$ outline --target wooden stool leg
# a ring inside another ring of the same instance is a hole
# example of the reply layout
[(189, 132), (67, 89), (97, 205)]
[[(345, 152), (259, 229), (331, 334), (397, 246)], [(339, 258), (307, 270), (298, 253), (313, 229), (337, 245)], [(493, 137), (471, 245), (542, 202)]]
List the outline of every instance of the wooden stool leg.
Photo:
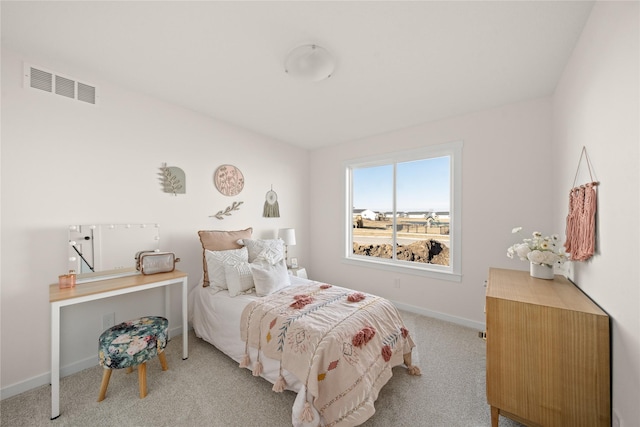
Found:
[(140, 398), (145, 398), (147, 394), (146, 373), (146, 362), (144, 362), (139, 365), (138, 366), (138, 372), (139, 390)]
[(99, 396), (97, 401), (99, 402), (103, 400), (104, 400), (108, 386), (112, 370), (108, 368), (104, 368), (100, 391)]
[(133, 371), (133, 367), (131, 366), (130, 365), (127, 369), (127, 374), (131, 373)]
[(168, 366), (165, 353), (163, 352), (158, 353), (158, 355), (162, 368), (163, 372), (164, 371), (168, 370)]

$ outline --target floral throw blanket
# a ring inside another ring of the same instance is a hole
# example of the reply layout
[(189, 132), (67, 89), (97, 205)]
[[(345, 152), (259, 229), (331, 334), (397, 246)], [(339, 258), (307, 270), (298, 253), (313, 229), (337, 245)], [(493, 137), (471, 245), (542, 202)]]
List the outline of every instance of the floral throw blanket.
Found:
[[(262, 367), (260, 360), (249, 360), (248, 346), (261, 350), (265, 356), (280, 361), (281, 368), (293, 373), (305, 386), (300, 393), (306, 392), (300, 423), (296, 423), (294, 413), (294, 425), (316, 425), (320, 422), (325, 426), (353, 426), (361, 424), (375, 413), (374, 403), (382, 386), (392, 377), (392, 366), (406, 363), (412, 375), (420, 375), (419, 368), (411, 366), (410, 355), (414, 344), (395, 307), (383, 298), (317, 282), (308, 285), (291, 287), (251, 303), (244, 309), (241, 320), (241, 336), (247, 347), (246, 355), (240, 366), (253, 368), (254, 375), (261, 375)], [(282, 377), (274, 385), (274, 391), (283, 391), (286, 385)]]

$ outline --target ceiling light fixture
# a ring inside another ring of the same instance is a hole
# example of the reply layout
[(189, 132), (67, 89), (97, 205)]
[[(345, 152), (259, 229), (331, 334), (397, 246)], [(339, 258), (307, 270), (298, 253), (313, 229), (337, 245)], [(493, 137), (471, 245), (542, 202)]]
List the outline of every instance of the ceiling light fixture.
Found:
[(285, 62), (285, 72), (297, 78), (309, 81), (320, 81), (330, 77), (335, 69), (335, 61), (332, 55), (325, 49), (320, 46), (313, 44), (308, 44), (294, 48), (287, 56)]

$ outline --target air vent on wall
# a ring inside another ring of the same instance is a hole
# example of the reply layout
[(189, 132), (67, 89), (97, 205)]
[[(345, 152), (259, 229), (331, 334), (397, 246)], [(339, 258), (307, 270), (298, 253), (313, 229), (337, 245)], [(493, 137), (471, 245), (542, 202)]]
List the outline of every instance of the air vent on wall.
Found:
[(50, 71), (46, 70), (41, 67), (37, 67), (24, 63), (24, 86), (58, 95), (95, 105), (97, 102), (97, 88), (93, 85), (80, 82), (67, 76), (62, 76)]
[(56, 91), (55, 89), (56, 94), (64, 96), (75, 99), (75, 81), (56, 75), (55, 78), (55, 85)]

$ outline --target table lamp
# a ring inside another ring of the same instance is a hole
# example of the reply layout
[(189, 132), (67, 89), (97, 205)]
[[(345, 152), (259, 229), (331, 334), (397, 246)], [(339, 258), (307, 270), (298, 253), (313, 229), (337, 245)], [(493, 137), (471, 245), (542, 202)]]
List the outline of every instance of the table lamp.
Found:
[(287, 267), (290, 267), (288, 256), (288, 245), (296, 245), (295, 229), (291, 228), (283, 228), (278, 230), (278, 237), (284, 241), (285, 247), (285, 260)]

